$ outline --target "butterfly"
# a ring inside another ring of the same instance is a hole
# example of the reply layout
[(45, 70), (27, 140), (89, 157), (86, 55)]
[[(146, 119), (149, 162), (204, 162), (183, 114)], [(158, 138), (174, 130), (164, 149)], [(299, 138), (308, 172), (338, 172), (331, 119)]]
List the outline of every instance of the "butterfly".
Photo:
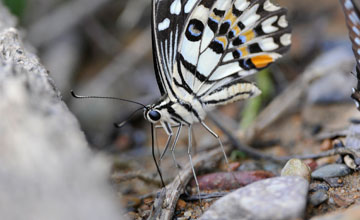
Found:
[(346, 23), (349, 30), (349, 36), (352, 43), (352, 47), (354, 55), (356, 59), (356, 65), (355, 70), (356, 74), (354, 73), (358, 80), (357, 87), (353, 88), (353, 92), (351, 96), (354, 100), (359, 111), (360, 109), (360, 9), (360, 1), (350, 0), (340, 0), (345, 16)]
[[(175, 138), (171, 148), (173, 152), (182, 127), (188, 127), (188, 152), (191, 165), (192, 166), (191, 149), (192, 134), (191, 130), (194, 123), (199, 123), (216, 138), (223, 149), (219, 136), (204, 123), (206, 113), (216, 106), (223, 105), (259, 95), (260, 91), (256, 85), (243, 79), (265, 68), (278, 59), (291, 47), (291, 30), (288, 24), (286, 9), (276, 5), (267, 0), (152, 0), (152, 36), (154, 67), (157, 81), (161, 94), (161, 98), (153, 104), (146, 106), (143, 116), (153, 125), (159, 123), (166, 133), (168, 137), (162, 157), (168, 149), (175, 133)], [(162, 179), (160, 171), (153, 153), (157, 168)], [(194, 178), (197, 184), (196, 174), (193, 167)], [(172, 130), (177, 127), (176, 133)]]

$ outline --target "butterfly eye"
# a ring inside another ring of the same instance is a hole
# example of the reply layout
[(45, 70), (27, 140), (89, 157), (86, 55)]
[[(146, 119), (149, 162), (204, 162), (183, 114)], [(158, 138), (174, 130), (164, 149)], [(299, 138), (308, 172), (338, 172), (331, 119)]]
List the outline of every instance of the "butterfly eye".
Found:
[(160, 120), (161, 116), (160, 112), (156, 110), (151, 110), (148, 114), (149, 118), (153, 121), (157, 121)]

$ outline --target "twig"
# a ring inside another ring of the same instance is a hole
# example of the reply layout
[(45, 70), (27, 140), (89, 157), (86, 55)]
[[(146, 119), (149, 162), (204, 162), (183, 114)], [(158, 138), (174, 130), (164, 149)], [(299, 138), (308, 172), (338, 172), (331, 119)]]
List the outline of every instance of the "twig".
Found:
[[(162, 210), (161, 212), (154, 212), (150, 219), (155, 219), (168, 220), (172, 218), (179, 196), (183, 193), (187, 184), (193, 176), (190, 165), (189, 164), (180, 172), (178, 177), (175, 178), (173, 182), (166, 187), (166, 195), (164, 195), (166, 198), (162, 204)], [(193, 162), (195, 170), (197, 171), (201, 169), (207, 169), (212, 166), (213, 163), (217, 163), (223, 156), (222, 151), (219, 146), (219, 148), (210, 151), (197, 156), (193, 158)], [(227, 152), (231, 149), (229, 147), (225, 147), (225, 151)], [(161, 209), (160, 207), (154, 207), (154, 211), (155, 210)]]
[(155, 197), (154, 205), (152, 207), (151, 213), (147, 220), (150, 220), (156, 219), (158, 218), (156, 217), (161, 215), (162, 207), (162, 205), (166, 196), (166, 188), (162, 188), (161, 191), (156, 194), (156, 199)]
[(289, 160), (293, 158), (302, 159), (314, 159), (331, 156), (336, 155), (346, 155), (351, 154), (354, 158), (358, 158), (360, 156), (360, 152), (357, 152), (349, 148), (337, 148), (323, 152), (322, 152), (315, 154), (302, 155), (298, 155), (279, 157), (274, 156), (265, 154), (242, 143), (238, 141), (238, 139), (233, 136), (230, 131), (229, 131), (211, 114), (209, 114), (209, 117), (213, 122), (227, 137), (233, 146), (239, 150), (245, 153), (250, 157), (256, 159), (262, 159), (269, 160), (280, 163), (284, 163)]
[(335, 139), (341, 137), (345, 137), (349, 134), (349, 130), (348, 129), (344, 129), (344, 130), (333, 131), (329, 131), (323, 132), (317, 135), (316, 135), (315, 139), (318, 141), (321, 141), (327, 139)]
[(199, 198), (199, 195), (184, 196), (180, 197), (185, 201), (195, 201), (207, 199), (210, 199), (222, 197), (230, 193), (228, 192), (216, 192), (212, 193), (201, 193)]
[(232, 146), (245, 153), (250, 157), (256, 159), (264, 159), (271, 160), (277, 162), (283, 162), (283, 160), (273, 156), (265, 154), (242, 143), (237, 140), (238, 139), (234, 137), (231, 132), (226, 129), (216, 118), (212, 113), (209, 113), (208, 116), (211, 121), (226, 135), (229, 141), (232, 145)]

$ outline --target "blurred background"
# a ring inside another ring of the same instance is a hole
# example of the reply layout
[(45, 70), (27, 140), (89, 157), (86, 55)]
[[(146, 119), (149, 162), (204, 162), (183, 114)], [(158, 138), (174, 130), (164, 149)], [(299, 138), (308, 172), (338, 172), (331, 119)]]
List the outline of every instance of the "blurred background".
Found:
[[(121, 170), (150, 170), (150, 173), (156, 173), (150, 154), (150, 132), (149, 125), (144, 119), (142, 113), (138, 113), (128, 124), (121, 128), (115, 128), (113, 124), (126, 120), (138, 106), (132, 104), (103, 99), (91, 100), (74, 99), (69, 93), (72, 88), (78, 95), (91, 95), (119, 97), (147, 104), (154, 102), (160, 96), (153, 69), (150, 21), (151, 17), (151, 0), (2, 0), (19, 19), (23, 36), (28, 47), (40, 57), (41, 61), (49, 71), (69, 108), (75, 113), (93, 149), (107, 152), (114, 156), (115, 167)], [(251, 78), (263, 91), (261, 97), (245, 102), (231, 104), (219, 109), (222, 121), (236, 133), (240, 133), (253, 122), (259, 112), (295, 80), (318, 58), (336, 49), (341, 52), (335, 52), (331, 59), (335, 61), (341, 57), (348, 57), (350, 64), (341, 72), (323, 78), (323, 82), (319, 81), (311, 87), (307, 96), (296, 101), (299, 105), (292, 109), (292, 113), (299, 113), (303, 107), (314, 103), (344, 105), (353, 106), (350, 98), (351, 88), (356, 82), (354, 77), (348, 73), (352, 70), (353, 57), (342, 10), (338, 0), (278, 0), (277, 3), (288, 8), (289, 21), (293, 29), (292, 48), (284, 57), (269, 68)], [(195, 137), (197, 145), (201, 146), (215, 143), (213, 138), (202, 129), (196, 129)], [(130, 194), (135, 191), (140, 194), (150, 192), (140, 187), (136, 190), (129, 184), (122, 186), (121, 194)], [(166, 140), (166, 136), (160, 129), (157, 138), (160, 148)], [(186, 143), (186, 139), (179, 142), (179, 152)], [(307, 124), (301, 123), (300, 129), (305, 129)], [(331, 64), (331, 60), (323, 65)], [(294, 120), (286, 120), (292, 124)], [(149, 158), (144, 160), (139, 158)]]

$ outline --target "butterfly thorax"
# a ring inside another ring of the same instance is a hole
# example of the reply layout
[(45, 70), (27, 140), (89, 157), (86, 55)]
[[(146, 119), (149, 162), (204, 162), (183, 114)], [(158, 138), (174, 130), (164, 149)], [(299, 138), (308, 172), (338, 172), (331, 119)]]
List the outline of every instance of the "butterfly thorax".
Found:
[(184, 124), (185, 125), (190, 125), (196, 122), (201, 122), (205, 118), (206, 114), (203, 104), (194, 96), (188, 96), (186, 100), (182, 99), (170, 99), (167, 95), (162, 96), (157, 102), (153, 104), (148, 106), (144, 113), (145, 118), (152, 123), (158, 123), (156, 122), (164, 123), (168, 123), (174, 125)]

